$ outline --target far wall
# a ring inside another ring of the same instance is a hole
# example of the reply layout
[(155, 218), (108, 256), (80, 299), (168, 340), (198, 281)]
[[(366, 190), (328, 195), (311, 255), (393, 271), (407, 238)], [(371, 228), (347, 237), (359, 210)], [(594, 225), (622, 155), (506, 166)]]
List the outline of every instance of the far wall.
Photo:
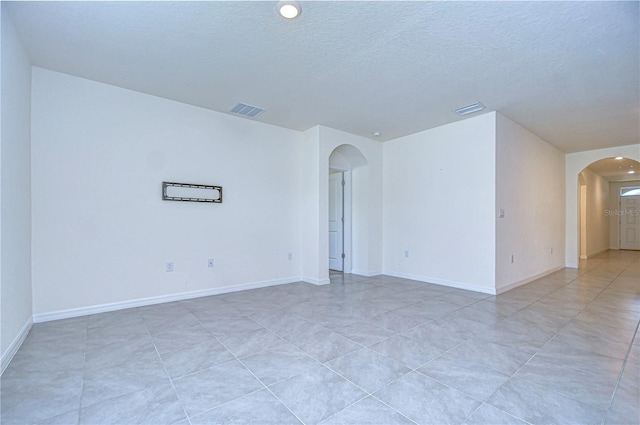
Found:
[(564, 251), (564, 187), (561, 183), (564, 173), (564, 155), (540, 138), (499, 113), (493, 112), (384, 143), (384, 261), (386, 274), (490, 293), (498, 293), (533, 280), (563, 267)]
[(383, 146), (384, 158), (384, 181), (382, 194), (384, 202), (384, 274), (442, 284), (489, 293), (495, 293), (495, 173), (496, 163), (495, 130), (496, 123), (495, 112), (482, 115), (386, 142)]
[[(34, 314), (46, 313), (219, 288), (240, 288), (247, 284), (273, 284), (296, 281), (301, 278), (303, 253), (301, 236), (302, 204), (301, 162), (302, 148), (301, 133), (39, 68), (33, 67), (32, 107), (33, 273)], [(223, 204), (162, 201), (161, 196), (162, 181), (221, 185), (223, 189)], [(174, 262), (174, 272), (165, 272), (165, 262)], [(207, 268), (208, 258), (214, 258), (214, 268)]]

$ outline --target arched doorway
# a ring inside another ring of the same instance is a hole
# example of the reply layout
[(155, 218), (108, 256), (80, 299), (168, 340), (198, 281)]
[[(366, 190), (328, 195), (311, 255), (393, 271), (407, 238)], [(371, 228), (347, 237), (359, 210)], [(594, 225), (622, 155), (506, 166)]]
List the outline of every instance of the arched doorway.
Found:
[(631, 159), (635, 161), (640, 161), (640, 145), (630, 145), (580, 152), (570, 153), (565, 156), (565, 267), (578, 268), (580, 251), (579, 240), (580, 225), (579, 220), (580, 213), (579, 208), (579, 199), (580, 187), (578, 179), (578, 175), (586, 168), (598, 161), (603, 159), (621, 157)]
[(364, 174), (359, 172), (368, 165), (367, 160), (359, 149), (352, 145), (344, 144), (334, 148), (329, 157), (328, 241), (328, 262), (330, 272), (351, 273), (353, 261), (353, 227), (354, 220), (359, 223), (358, 217), (362, 211), (362, 205), (357, 201), (361, 198), (356, 196), (354, 213), (354, 201), (353, 197), (354, 189), (359, 192), (363, 188), (362, 181)]
[(590, 163), (579, 172), (577, 177), (578, 191), (578, 200), (577, 204), (578, 212), (578, 259), (583, 261), (610, 249), (629, 249), (640, 250), (640, 217), (638, 217), (640, 206), (640, 194), (633, 189), (640, 188), (640, 163), (634, 159), (618, 156), (603, 158)]

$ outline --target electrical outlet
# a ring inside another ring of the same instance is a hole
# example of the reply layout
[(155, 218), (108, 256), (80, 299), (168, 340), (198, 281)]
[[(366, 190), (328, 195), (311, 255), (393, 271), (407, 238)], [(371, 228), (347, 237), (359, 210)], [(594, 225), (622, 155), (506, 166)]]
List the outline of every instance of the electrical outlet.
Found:
[(207, 267), (209, 268), (213, 268), (214, 266), (214, 260), (213, 258), (209, 258), (207, 262)]
[(288, 260), (293, 260), (293, 253), (288, 253)]
[(553, 247), (551, 247), (551, 251), (550, 249), (551, 254), (553, 254)]
[(514, 261), (514, 256), (512, 253), (511, 258), (511, 262), (513, 265)]
[(173, 272), (174, 270), (174, 262), (166, 262), (165, 267), (165, 271), (168, 272)]
[(409, 258), (409, 252), (410, 251), (406, 250), (404, 252), (404, 258)]

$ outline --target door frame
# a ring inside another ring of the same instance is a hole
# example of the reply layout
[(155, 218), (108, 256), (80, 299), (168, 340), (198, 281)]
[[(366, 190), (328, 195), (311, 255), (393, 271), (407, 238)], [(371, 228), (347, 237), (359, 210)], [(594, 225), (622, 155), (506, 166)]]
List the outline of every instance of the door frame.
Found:
[(343, 173), (343, 178), (345, 182), (343, 189), (343, 215), (344, 219), (343, 224), (343, 252), (346, 256), (343, 260), (343, 273), (350, 274), (352, 271), (352, 183), (352, 179), (351, 170), (334, 167), (330, 167), (330, 170)]
[[(623, 201), (625, 198), (622, 194), (623, 190), (628, 190), (636, 188), (640, 188), (640, 186), (633, 186), (620, 187), (618, 190), (618, 212), (619, 210), (618, 219), (618, 249), (623, 250), (636, 250), (634, 249), (622, 248), (622, 235), (623, 231), (622, 227), (624, 215), (626, 212), (622, 207)], [(636, 196), (640, 199), (640, 195), (633, 195)]]

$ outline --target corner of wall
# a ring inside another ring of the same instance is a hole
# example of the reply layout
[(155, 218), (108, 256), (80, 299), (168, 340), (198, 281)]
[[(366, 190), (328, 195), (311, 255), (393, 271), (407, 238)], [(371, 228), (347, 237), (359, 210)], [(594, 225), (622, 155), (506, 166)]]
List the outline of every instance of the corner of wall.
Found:
[(30, 317), (23, 326), (18, 333), (7, 349), (3, 351), (0, 361), (0, 376), (2, 375), (21, 346), (24, 342), (29, 332), (33, 326), (33, 319)]
[(564, 241), (562, 235), (564, 227), (564, 155), (556, 148), (516, 122), (501, 114), (497, 114), (496, 145), (496, 196), (495, 215), (496, 231), (495, 282), (497, 291), (501, 292), (529, 282), (551, 272), (564, 265)]
[(6, 9), (6, 4), (1, 4), (1, 84), (0, 99), (1, 105), (0, 184), (0, 241), (1, 283), (0, 288), (1, 334), (2, 369), (4, 369), (30, 330), (33, 310), (32, 296), (31, 237), (31, 63)]

